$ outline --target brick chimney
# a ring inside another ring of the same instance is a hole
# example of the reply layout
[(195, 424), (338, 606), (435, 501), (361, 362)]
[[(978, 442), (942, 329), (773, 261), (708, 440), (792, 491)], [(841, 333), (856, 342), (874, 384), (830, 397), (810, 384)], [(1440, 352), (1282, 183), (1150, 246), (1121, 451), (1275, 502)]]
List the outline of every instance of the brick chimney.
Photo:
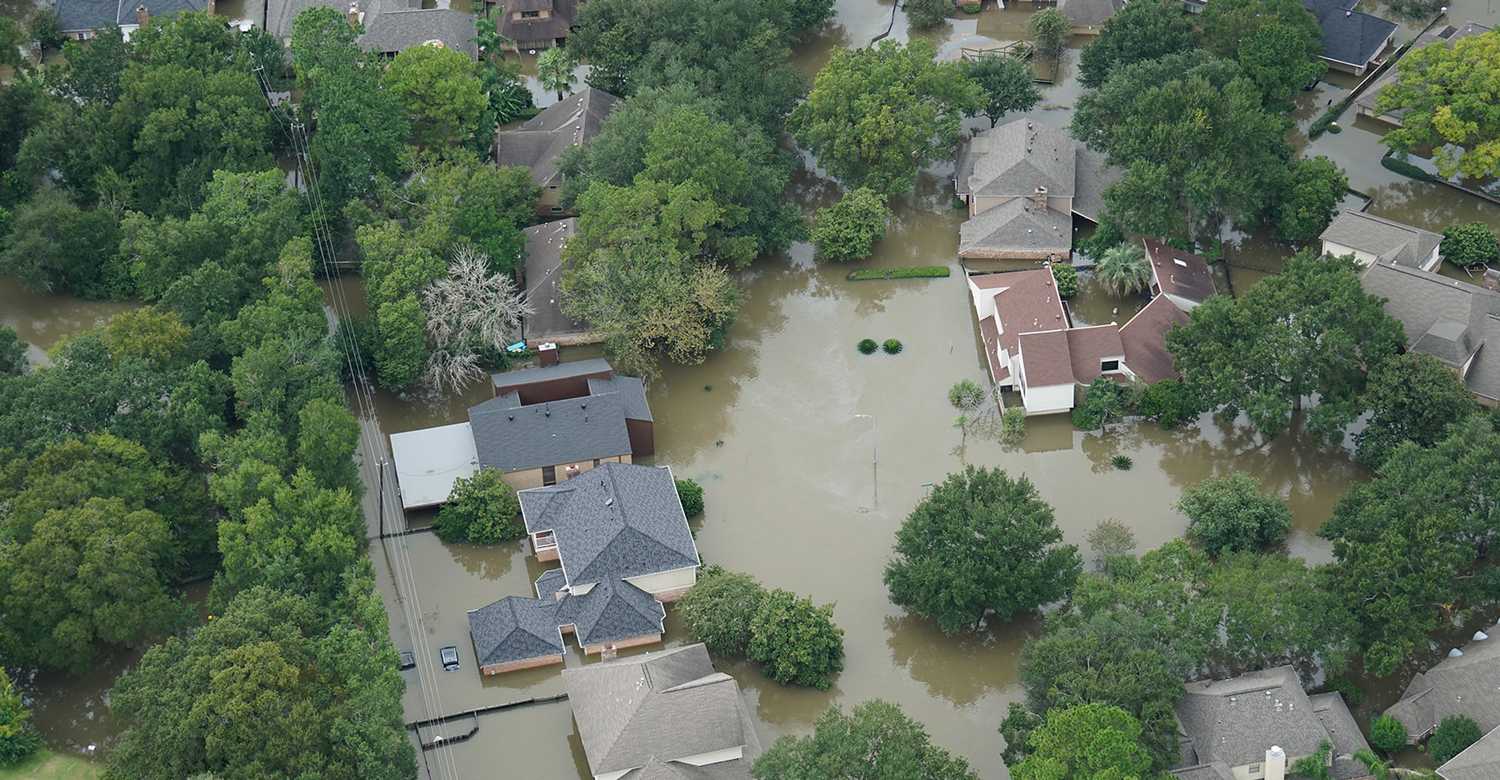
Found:
[(147, 26), (150, 17), (149, 12), (143, 2), (135, 8), (136, 19), (138, 26), (143, 27)]
[(538, 345), (538, 352), (539, 362), (541, 366), (548, 366), (557, 365), (560, 361), (559, 353), (556, 344), (551, 342), (546, 342)]
[(1031, 198), (1033, 206), (1041, 211), (1047, 208), (1047, 195), (1048, 189), (1044, 186), (1037, 186)]

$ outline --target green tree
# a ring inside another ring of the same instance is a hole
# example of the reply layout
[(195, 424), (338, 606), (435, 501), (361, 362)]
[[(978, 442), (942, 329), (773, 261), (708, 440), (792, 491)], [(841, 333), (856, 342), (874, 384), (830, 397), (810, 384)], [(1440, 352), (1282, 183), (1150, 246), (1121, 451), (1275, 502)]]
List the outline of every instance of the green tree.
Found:
[(1123, 418), (1130, 411), (1131, 401), (1131, 389), (1105, 377), (1098, 377), (1086, 389), (1082, 403), (1075, 407), (1071, 415), (1074, 426), (1082, 430), (1103, 432), (1109, 422)]
[(1172, 429), (1197, 418), (1203, 411), (1199, 400), (1187, 386), (1175, 379), (1169, 379), (1146, 385), (1140, 392), (1136, 400), (1135, 412), (1143, 417), (1154, 420), (1164, 429)]
[(1318, 404), (1308, 413), (1308, 427), (1333, 441), (1360, 413), (1368, 374), (1395, 355), (1405, 340), (1401, 325), (1385, 313), (1379, 300), (1363, 292), (1353, 260), (1320, 258), (1304, 251), (1287, 262), (1281, 273), (1264, 279), (1238, 297), (1214, 296), (1193, 310), (1189, 322), (1168, 332), (1167, 343), (1185, 385), (1210, 408), (1223, 407), (1227, 413), (1243, 411), (1262, 436), (1272, 437), (1287, 429), (1305, 397), (1318, 396)]
[(1184, 491), (1176, 508), (1189, 518), (1188, 536), (1212, 556), (1244, 550), (1260, 550), (1280, 544), (1291, 528), (1291, 512), (1279, 498), (1262, 494), (1255, 479), (1242, 472), (1235, 472), (1225, 477), (1207, 479)]
[(1336, 213), (1348, 189), (1348, 179), (1340, 167), (1326, 157), (1299, 158), (1291, 165), (1280, 196), (1273, 209), (1277, 233), (1282, 239), (1289, 241), (1312, 241), (1325, 229)]
[(544, 51), (538, 56), (536, 64), (539, 81), (543, 89), (556, 93), (558, 101), (562, 100), (571, 89), (575, 80), (574, 71), (578, 64), (571, 50), (562, 46), (554, 46)]
[(793, 111), (788, 124), (799, 143), (810, 150), (830, 173), (854, 186), (866, 186), (886, 196), (909, 192), (914, 186), (918, 170), (929, 161), (949, 156), (959, 137), (962, 115), (979, 111), (985, 100), (980, 86), (966, 78), (959, 64), (934, 62), (935, 52), (931, 44), (918, 40), (904, 45), (887, 39), (868, 49), (837, 49), (829, 63), (819, 72), (808, 98)]
[(1292, 664), (1304, 680), (1314, 680), (1319, 673), (1336, 674), (1356, 655), (1354, 618), (1337, 595), (1323, 586), (1322, 574), (1299, 559), (1280, 554), (1239, 553), (1222, 557), (1207, 573), (1200, 586), (1203, 601), (1222, 611), (1221, 636), (1212, 655), (1217, 666), (1241, 672)]
[(101, 339), (115, 361), (137, 358), (159, 367), (165, 367), (181, 359), (183, 351), (189, 340), (190, 332), (175, 312), (148, 307), (126, 311), (114, 316), (100, 332)]
[(1108, 250), (1100, 257), (1094, 270), (1095, 277), (1115, 296), (1122, 296), (1142, 292), (1148, 288), (1151, 280), (1151, 267), (1145, 256), (1143, 248), (1138, 244), (1132, 242), (1119, 245)]
[(1289, 766), (1288, 770), (1293, 776), (1307, 780), (1333, 780), (1330, 768), (1332, 761), (1332, 744), (1327, 740), (1323, 740), (1316, 751), (1310, 755), (1300, 757)]
[(383, 193), (384, 200), (392, 205), (390, 215), (405, 221), (410, 240), (439, 256), (450, 256), (462, 245), (471, 245), (489, 257), (491, 270), (508, 272), (518, 267), (522, 259), (525, 241), (521, 229), (533, 220), (540, 189), (532, 180), (527, 169), (516, 166), (497, 166), (486, 163), (471, 155), (455, 155), (453, 159), (420, 167), (410, 181), (398, 192)]
[(832, 619), (833, 605), (816, 606), (811, 600), (777, 588), (765, 595), (751, 620), (751, 637), (748, 649), (749, 658), (763, 665), (766, 675), (778, 683), (805, 686), (825, 690), (831, 686), (834, 677), (843, 667), (843, 630), (835, 625)]
[(1110, 561), (1116, 558), (1134, 556), (1137, 545), (1133, 530), (1123, 523), (1112, 518), (1105, 518), (1089, 531), (1086, 537), (1090, 549), (1097, 557), (1095, 565), (1100, 571), (1106, 569)]
[(19, 207), (11, 218), (11, 231), (0, 252), (0, 273), (16, 277), (30, 289), (41, 292), (72, 293), (89, 298), (123, 297), (127, 290), (122, 290), (120, 281), (112, 278), (119, 238), (119, 222), (115, 215), (105, 210), (79, 208), (63, 190), (48, 187), (42, 190), (31, 200)]
[(1131, 2), (1105, 22), (1098, 36), (1082, 51), (1079, 67), (1079, 80), (1085, 87), (1096, 88), (1102, 85), (1115, 69), (1131, 64), (1191, 50), (1196, 47), (1194, 28), (1180, 5), (1166, 0), (1151, 2)]
[(701, 515), (704, 510), (704, 494), (702, 486), (692, 479), (674, 479), (677, 494), (682, 505), (685, 515), (690, 518)]
[(91, 105), (110, 105), (118, 98), (121, 88), (121, 77), (128, 63), (130, 49), (119, 28), (111, 26), (98, 31), (87, 42), (70, 40), (64, 44), (62, 69), (57, 74), (63, 95)]
[(876, 699), (859, 704), (847, 715), (834, 705), (819, 717), (811, 736), (782, 736), (754, 764), (751, 775), (758, 780), (819, 780), (837, 777), (858, 777), (870, 780), (904, 780), (908, 778), (978, 778), (964, 759), (932, 744), (929, 736), (920, 724), (905, 715), (897, 705)]
[(969, 379), (963, 379), (951, 386), (948, 392), (948, 400), (953, 407), (961, 411), (973, 411), (978, 409), (986, 399), (987, 394), (979, 384)]
[(1018, 780), (1058, 780), (1062, 778), (1090, 778), (1101, 780), (1108, 778), (1146, 778), (1152, 766), (1152, 757), (1140, 743), (1142, 727), (1131, 714), (1117, 707), (1101, 704), (1085, 704), (1049, 711), (1043, 724), (1031, 732), (1028, 739), (1029, 752), (1025, 759), (1012, 768), (1012, 775)]
[(15, 765), (29, 758), (43, 743), (30, 721), (30, 712), (4, 669), (0, 667), (0, 768)]
[(357, 496), (363, 489), (353, 455), (359, 441), (359, 424), (344, 405), (327, 398), (313, 398), (298, 411), (297, 432), (297, 462), (311, 473), (321, 485), (331, 488), (343, 488)]
[(50, 510), (39, 519), (28, 536), (0, 546), (0, 647), (14, 663), (75, 670), (88, 668), (100, 646), (128, 647), (177, 628), (189, 619), (189, 610), (170, 592), (165, 574), (173, 555), (170, 528), (160, 515), (145, 509), (130, 510), (123, 499), (93, 497), (76, 506)]
[(1387, 361), (1370, 372), (1364, 405), (1371, 411), (1365, 426), (1356, 436), (1356, 459), (1372, 468), (1378, 468), (1400, 442), (1409, 441), (1428, 448), (1440, 440), (1448, 426), (1476, 410), (1473, 398), (1451, 369), (1433, 356), (1408, 351)]
[(1002, 760), (1009, 767), (1020, 763), (1029, 753), (1029, 735), (1044, 724), (1044, 719), (1030, 710), (1020, 702), (1013, 701), (1008, 704), (1007, 715), (999, 727), (999, 731), (1005, 743), (1005, 747), (1002, 753)]
[(1073, 27), (1065, 14), (1056, 8), (1048, 7), (1038, 11), (1029, 18), (1027, 27), (1037, 50), (1046, 57), (1057, 58), (1063, 50)]
[(428, 352), (424, 332), (426, 318), (415, 295), (408, 295), (379, 308), (376, 313), (376, 322), (379, 341), (374, 357), (380, 385), (389, 388), (402, 388), (410, 386), (416, 382), (428, 357)]
[(21, 375), (26, 372), (28, 365), (28, 344), (17, 333), (14, 329), (8, 326), (0, 326), (0, 377)]
[(1052, 267), (1053, 274), (1057, 285), (1059, 297), (1065, 299), (1070, 299), (1077, 295), (1079, 286), (1077, 270), (1073, 266), (1059, 264)]
[(1442, 176), (1462, 175), (1476, 179), (1500, 175), (1500, 117), (1490, 110), (1494, 100), (1481, 86), (1492, 82), (1500, 72), (1500, 30), (1463, 38), (1452, 45), (1428, 45), (1408, 53), (1397, 63), (1398, 79), (1379, 94), (1377, 106), (1382, 113), (1403, 110), (1401, 127), (1383, 136), (1382, 143), (1403, 154), (1419, 149), (1432, 148), (1434, 160)]
[(1483, 733), (1477, 723), (1466, 715), (1459, 714), (1444, 717), (1427, 741), (1428, 753), (1433, 763), (1439, 767), (1480, 739)]
[(1500, 261), (1500, 241), (1486, 223), (1474, 222), (1465, 224), (1454, 225), (1444, 229), (1441, 250), (1442, 258), (1462, 268), (1488, 265)]
[(1408, 734), (1405, 726), (1397, 719), (1388, 715), (1382, 715), (1375, 718), (1370, 725), (1370, 742), (1372, 746), (1388, 755), (1398, 752), (1408, 745)]
[(811, 238), (820, 258), (837, 262), (845, 262), (867, 258), (873, 251), (874, 244), (884, 237), (890, 212), (880, 195), (868, 188), (862, 187), (846, 193), (835, 205), (819, 210), (811, 232)]
[(366, 527), (358, 505), (347, 489), (331, 489), (320, 486), (312, 473), (302, 468), (285, 484), (277, 485), (268, 497), (244, 509), (242, 519), (229, 518), (220, 523), (219, 545), (224, 561), (215, 585), (214, 599), (222, 604), (235, 594), (262, 585), (281, 587), (307, 596), (320, 604), (331, 604), (343, 591), (345, 572), (362, 559)]
[(1323, 75), (1327, 66), (1322, 60), (1322, 31), (1316, 19), (1299, 0), (1229, 0), (1203, 12), (1201, 17), (1203, 47), (1215, 55), (1238, 62), (1244, 74), (1258, 86), (1268, 106), (1289, 108), (1297, 92)]
[(439, 536), (446, 542), (467, 542), (479, 544), (496, 544), (524, 538), (527, 532), (520, 518), (521, 508), (515, 489), (505, 482), (500, 471), (488, 468), (482, 468), (471, 477), (456, 479), (447, 501), (439, 511), (435, 527)]
[(693, 638), (704, 643), (711, 655), (729, 658), (742, 658), (748, 655), (752, 634), (751, 625), (766, 595), (765, 589), (749, 575), (726, 570), (717, 566), (705, 566), (699, 574), (697, 582), (674, 606), (674, 611), (680, 615)]
[(487, 100), (473, 62), (461, 51), (447, 47), (415, 46), (401, 51), (392, 61), (382, 77), (383, 84), (399, 101), (411, 126), (410, 142), (441, 155), (445, 154), (449, 147), (476, 147), (489, 141), (481, 136), (481, 121), (487, 109)]
[(980, 57), (965, 61), (963, 67), (965, 76), (980, 86), (983, 92), (983, 107), (977, 111), (988, 118), (993, 129), (1001, 117), (1013, 111), (1028, 111), (1040, 102), (1041, 94), (1035, 83), (1035, 77), (1029, 63), (1014, 57), (998, 55)]
[(989, 614), (1004, 622), (1065, 596), (1082, 567), (1076, 546), (1059, 544), (1063, 536), (1056, 527), (1051, 507), (1039, 497), (1033, 484), (1024, 476), (1014, 480), (1001, 470), (969, 468), (949, 476), (916, 507), (897, 533), (894, 559), (886, 565), (884, 579), (893, 602), (935, 620), (945, 633), (978, 629)]
[(910, 27), (917, 30), (926, 30), (934, 28), (946, 21), (948, 13), (953, 7), (951, 0), (908, 0), (903, 5)]

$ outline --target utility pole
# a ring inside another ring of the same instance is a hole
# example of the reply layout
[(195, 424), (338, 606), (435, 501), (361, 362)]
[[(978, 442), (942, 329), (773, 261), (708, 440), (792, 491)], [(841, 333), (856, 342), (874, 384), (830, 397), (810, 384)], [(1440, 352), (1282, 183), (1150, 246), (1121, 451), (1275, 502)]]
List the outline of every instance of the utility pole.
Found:
[(385, 480), (385, 461), (382, 457), (377, 465), (379, 474), (378, 479), (379, 484), (378, 503), (378, 521), (379, 525), (378, 538), (383, 539), (385, 535), (384, 528), (384, 513), (385, 492), (384, 488)]

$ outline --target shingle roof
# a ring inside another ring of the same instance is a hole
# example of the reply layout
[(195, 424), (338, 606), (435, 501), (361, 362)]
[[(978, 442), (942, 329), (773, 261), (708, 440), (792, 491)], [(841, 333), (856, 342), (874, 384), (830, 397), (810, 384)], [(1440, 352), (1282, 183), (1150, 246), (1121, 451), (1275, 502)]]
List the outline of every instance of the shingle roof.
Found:
[(589, 377), (587, 381), (591, 395), (598, 396), (606, 394), (617, 394), (623, 406), (625, 418), (629, 420), (654, 421), (647, 399), (643, 380), (637, 377), (616, 375), (609, 378)]
[[(577, 0), (511, 0), (505, 4), (500, 17), (500, 34), (517, 43), (551, 42), (556, 39), (568, 37), (577, 13)], [(551, 14), (547, 18), (513, 19), (514, 12), (549, 10)]]
[(563, 653), (564, 648), (555, 618), (557, 603), (550, 599), (536, 599), (508, 596), (491, 604), (467, 613), (476, 656), (480, 665), (485, 666)]
[(1191, 302), (1200, 303), (1217, 292), (1212, 273), (1205, 259), (1200, 256), (1180, 250), (1153, 239), (1143, 241), (1156, 283), (1162, 293), (1179, 297)]
[(1427, 352), (1457, 368), (1469, 365), (1463, 381), (1470, 391), (1485, 398), (1500, 398), (1500, 293), (1448, 278), (1432, 272), (1383, 263), (1374, 263), (1361, 276), (1361, 285), (1367, 293), (1385, 299), (1384, 310), (1402, 323), (1408, 343), (1414, 351)]
[(566, 242), (576, 231), (576, 219), (570, 218), (524, 228), (526, 260), (524, 268), (527, 300), (532, 305), (533, 313), (525, 319), (525, 334), (528, 339), (545, 339), (558, 335), (585, 332), (589, 330), (588, 324), (564, 314), (561, 304), (562, 251)]
[(1369, 746), (1341, 694), (1333, 692), (1309, 696), (1309, 700), (1318, 719), (1327, 733), (1334, 759), (1332, 773), (1335, 780), (1351, 780), (1369, 777), (1369, 770), (1351, 756), (1363, 750), (1368, 750)]
[(1199, 763), (1222, 762), (1231, 767), (1260, 762), (1272, 745), (1281, 746), (1289, 757), (1313, 754), (1328, 736), (1292, 667), (1284, 667), (1249, 673), (1229, 680), (1192, 682), (1185, 685), (1186, 693), (1175, 708), (1184, 733), (1190, 738)]
[(968, 174), (964, 182), (966, 190), (980, 197), (1022, 197), (1032, 195), (1038, 187), (1045, 187), (1050, 197), (1072, 197), (1074, 193), (1077, 143), (1063, 130), (1046, 126), (1029, 119), (1017, 119), (983, 132), (971, 140), (965, 153)]
[(1019, 337), (1020, 354), (1024, 379), (1027, 387), (1053, 386), (1074, 383), (1067, 334), (1062, 330), (1047, 331), (1022, 333)]
[(604, 644), (662, 632), (665, 610), (661, 602), (630, 583), (615, 580), (600, 582), (583, 595), (566, 595), (557, 603), (556, 622), (560, 625), (572, 624), (580, 645)]
[(1323, 241), (1331, 242), (1375, 255), (1382, 262), (1393, 263), (1417, 269), (1441, 243), (1442, 235), (1362, 212), (1343, 210), (1318, 237)]
[(492, 384), (497, 393), (537, 383), (572, 378), (611, 374), (614, 370), (605, 358), (592, 358), (583, 360), (557, 363), (549, 366), (538, 366), (498, 373), (491, 375)]
[(994, 294), (995, 311), (1000, 329), (998, 336), (999, 343), (1011, 354), (1017, 353), (1020, 333), (1036, 331), (1057, 330), (1068, 326), (1060, 298), (1056, 295), (1056, 288), (1050, 267), (969, 277), (970, 281), (983, 289), (1003, 288)]
[(1489, 731), (1479, 740), (1438, 768), (1437, 773), (1445, 780), (1491, 780), (1500, 776), (1500, 727)]
[(386, 54), (398, 52), (411, 47), (437, 41), (444, 46), (461, 52), (472, 58), (477, 57), (477, 35), (473, 13), (438, 8), (428, 9), (414, 9), (388, 10), (367, 17), (364, 24), (365, 32), (358, 40), (359, 45), (366, 50)]
[[(577, 727), (593, 776), (626, 771), (697, 755), (743, 747), (745, 756), (737, 763), (747, 766), (759, 752), (759, 743), (735, 679), (714, 670), (704, 645), (697, 644), (678, 649), (639, 656), (631, 659), (564, 670), (563, 677)], [(649, 777), (670, 777), (654, 767)]]
[[(286, 39), (291, 35), (293, 22), (300, 13), (310, 8), (319, 7), (332, 8), (344, 15), (349, 9), (349, 3), (338, 0), (265, 0), (264, 4), (251, 1), (246, 4), (247, 11), (268, 32), (277, 38)], [(367, 20), (372, 9), (366, 8)], [(255, 13), (264, 7), (264, 14)], [(367, 4), (361, 3), (362, 8)]]
[(557, 541), (560, 562), (571, 585), (610, 581), (699, 565), (699, 556), (669, 469), (607, 462), (560, 484), (519, 491), (523, 519), (530, 534), (551, 529)]
[(595, 136), (618, 101), (614, 95), (591, 87), (586, 88), (548, 107), (516, 129), (498, 132), (496, 136), (495, 160), (498, 165), (516, 165), (530, 169), (533, 181), (542, 186), (560, 184), (561, 176), (557, 168), (558, 159), (566, 149), (584, 143)]
[(1121, 327), (1120, 334), (1125, 353), (1127, 368), (1140, 379), (1148, 383), (1177, 378), (1172, 355), (1166, 348), (1165, 336), (1173, 327), (1188, 322), (1189, 316), (1180, 309), (1166, 295), (1159, 295)]
[[(1363, 91), (1354, 101), (1364, 113), (1379, 116), (1386, 121), (1399, 125), (1406, 110), (1400, 109), (1379, 115), (1377, 106), (1380, 93), (1399, 78), (1399, 68), (1391, 67), (1373, 84)], [(1416, 49), (1435, 43), (1444, 43), (1450, 46), (1456, 41), (1465, 37), (1490, 31), (1492, 27), (1470, 20), (1456, 28), (1449, 26), (1425, 32), (1414, 41), (1411, 48)]]
[(57, 0), (56, 11), (61, 32), (90, 31), (97, 30), (114, 25), (137, 25), (136, 8), (144, 4), (150, 18), (164, 18), (186, 11), (199, 11), (205, 6), (198, 0)]
[(1123, 0), (1058, 0), (1057, 7), (1067, 17), (1074, 27), (1100, 27), (1124, 6)]
[(1171, 775), (1182, 780), (1235, 780), (1231, 769), (1221, 761), (1210, 764), (1203, 764), (1171, 770)]
[(1323, 56), (1328, 59), (1359, 66), (1366, 65), (1380, 51), (1396, 29), (1396, 23), (1353, 9), (1358, 0), (1303, 0), (1305, 6), (1317, 19), (1323, 32)]
[(618, 395), (588, 396), (522, 406), (516, 394), (510, 393), (469, 408), (469, 416), (480, 465), (509, 472), (627, 455), (632, 452), (621, 399)]
[(1416, 675), (1398, 701), (1384, 712), (1402, 722), (1413, 740), (1424, 736), (1446, 717), (1457, 714), (1468, 715), (1486, 732), (1500, 726), (1500, 641), (1494, 640), (1473, 641), (1463, 648), (1463, 656), (1446, 658), (1426, 672)]
[(1076, 146), (1077, 151), (1075, 169), (1074, 192), (1072, 207), (1074, 212), (1093, 222), (1097, 223), (1105, 209), (1104, 191), (1124, 175), (1121, 169), (1107, 164), (1105, 156), (1080, 143)]
[(1022, 253), (1044, 253), (1066, 257), (1071, 251), (1071, 216), (1048, 208), (1038, 208), (1027, 199), (1018, 197), (980, 213), (960, 224), (959, 255)]
[(1125, 352), (1119, 327), (1112, 323), (1103, 325), (1067, 329), (1066, 333), (1072, 378), (1075, 382), (1086, 385), (1102, 375), (1101, 366), (1103, 360), (1125, 360)]

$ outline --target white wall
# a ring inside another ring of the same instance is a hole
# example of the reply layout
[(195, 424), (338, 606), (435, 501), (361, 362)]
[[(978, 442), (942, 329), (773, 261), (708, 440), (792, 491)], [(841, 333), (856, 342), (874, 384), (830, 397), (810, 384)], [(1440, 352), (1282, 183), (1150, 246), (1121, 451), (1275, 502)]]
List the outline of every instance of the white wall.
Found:
[[(995, 315), (994, 297), (1001, 289), (980, 289), (973, 281), (971, 277), (968, 283), (978, 319), (982, 319)], [(999, 322), (997, 317), (996, 322), (998, 328)]]
[(1330, 256), (1339, 257), (1352, 254), (1360, 265), (1367, 266), (1375, 262), (1377, 258), (1374, 254), (1362, 251), (1326, 240), (1323, 243), (1323, 253)]
[(673, 761), (696, 766), (705, 766), (738, 759), (743, 756), (743, 746), (734, 747), (675, 759)]
[(1023, 389), (1023, 404), (1028, 415), (1064, 412), (1073, 409), (1074, 393), (1074, 383), (1067, 384), (1029, 387)]
[(686, 567), (678, 569), (630, 578), (625, 581), (652, 595), (691, 587), (696, 581), (697, 567)]

